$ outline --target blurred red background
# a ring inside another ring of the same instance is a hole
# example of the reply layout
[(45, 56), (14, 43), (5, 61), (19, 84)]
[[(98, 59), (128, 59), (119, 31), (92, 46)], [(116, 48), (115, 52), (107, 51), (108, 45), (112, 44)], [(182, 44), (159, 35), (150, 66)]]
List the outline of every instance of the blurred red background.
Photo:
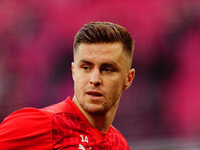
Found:
[[(75, 0), (50, 0), (46, 1), (32, 0), (1, 0), (0, 5), (0, 115), (0, 121), (13, 111), (25, 107), (35, 107), (40, 108), (63, 100), (68, 96), (73, 96), (73, 82), (71, 76), (71, 63), (73, 60), (73, 39), (77, 31), (85, 24), (92, 21), (110, 21), (121, 25), (127, 28), (130, 32), (135, 40), (135, 49), (133, 65), (136, 71), (136, 76), (132, 86), (123, 94), (114, 124), (123, 134), (127, 139), (131, 147), (135, 144), (138, 149), (146, 150), (142, 141), (159, 141), (162, 139), (183, 139), (183, 141), (178, 141), (179, 148), (183, 149), (185, 141), (192, 143), (190, 148), (192, 147), (200, 148), (199, 144), (195, 145), (195, 139), (199, 139), (200, 135), (200, 41), (200, 0), (156, 0), (152, 1), (144, 0)], [(165, 143), (165, 148), (157, 147), (159, 149), (178, 149), (177, 144), (171, 146)], [(153, 144), (146, 149), (156, 149)]]

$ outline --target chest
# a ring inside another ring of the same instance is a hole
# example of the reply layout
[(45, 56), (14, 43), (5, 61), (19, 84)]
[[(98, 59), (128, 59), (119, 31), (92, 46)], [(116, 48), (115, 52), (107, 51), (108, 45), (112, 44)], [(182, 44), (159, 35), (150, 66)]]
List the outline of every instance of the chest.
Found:
[(96, 132), (96, 129), (89, 125), (77, 115), (73, 114), (61, 113), (62, 114), (58, 114), (53, 118), (52, 123), (52, 131), (53, 149), (56, 150), (108, 150), (113, 150), (111, 149), (118, 150), (124, 150), (125, 146), (121, 140), (119, 135), (114, 133), (114, 131), (110, 131), (105, 135), (102, 134), (104, 133)]

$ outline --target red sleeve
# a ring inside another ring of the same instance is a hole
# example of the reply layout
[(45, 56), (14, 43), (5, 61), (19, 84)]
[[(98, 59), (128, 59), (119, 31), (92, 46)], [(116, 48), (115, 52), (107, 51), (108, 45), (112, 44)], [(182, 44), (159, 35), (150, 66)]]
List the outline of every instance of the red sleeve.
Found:
[(51, 120), (49, 116), (42, 111), (34, 108), (24, 108), (9, 115), (0, 125), (0, 149), (3, 150), (18, 150), (16, 149), (23, 150), (48, 150), (52, 149), (52, 135)]

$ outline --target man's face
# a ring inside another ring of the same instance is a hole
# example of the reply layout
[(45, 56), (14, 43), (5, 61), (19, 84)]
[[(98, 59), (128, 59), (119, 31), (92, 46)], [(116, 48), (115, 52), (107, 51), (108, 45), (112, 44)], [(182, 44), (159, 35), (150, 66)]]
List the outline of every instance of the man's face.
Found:
[(74, 57), (74, 63), (72, 63), (72, 72), (74, 83), (74, 87), (75, 97), (78, 104), (79, 109), (93, 115), (104, 115), (115, 106), (117, 110), (118, 102), (123, 89), (126, 89), (131, 83), (133, 79), (134, 75), (134, 70), (129, 70), (127, 57), (125, 52), (121, 43), (115, 42), (117, 43), (102, 43), (88, 44), (82, 43), (78, 46), (77, 51)]

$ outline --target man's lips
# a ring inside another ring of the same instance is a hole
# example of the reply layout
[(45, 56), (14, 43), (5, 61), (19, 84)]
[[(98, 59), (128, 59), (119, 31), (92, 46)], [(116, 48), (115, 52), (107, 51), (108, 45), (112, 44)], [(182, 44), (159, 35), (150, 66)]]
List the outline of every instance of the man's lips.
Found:
[(89, 91), (85, 93), (89, 94), (88, 95), (100, 97), (104, 95), (100, 92), (96, 91)]

